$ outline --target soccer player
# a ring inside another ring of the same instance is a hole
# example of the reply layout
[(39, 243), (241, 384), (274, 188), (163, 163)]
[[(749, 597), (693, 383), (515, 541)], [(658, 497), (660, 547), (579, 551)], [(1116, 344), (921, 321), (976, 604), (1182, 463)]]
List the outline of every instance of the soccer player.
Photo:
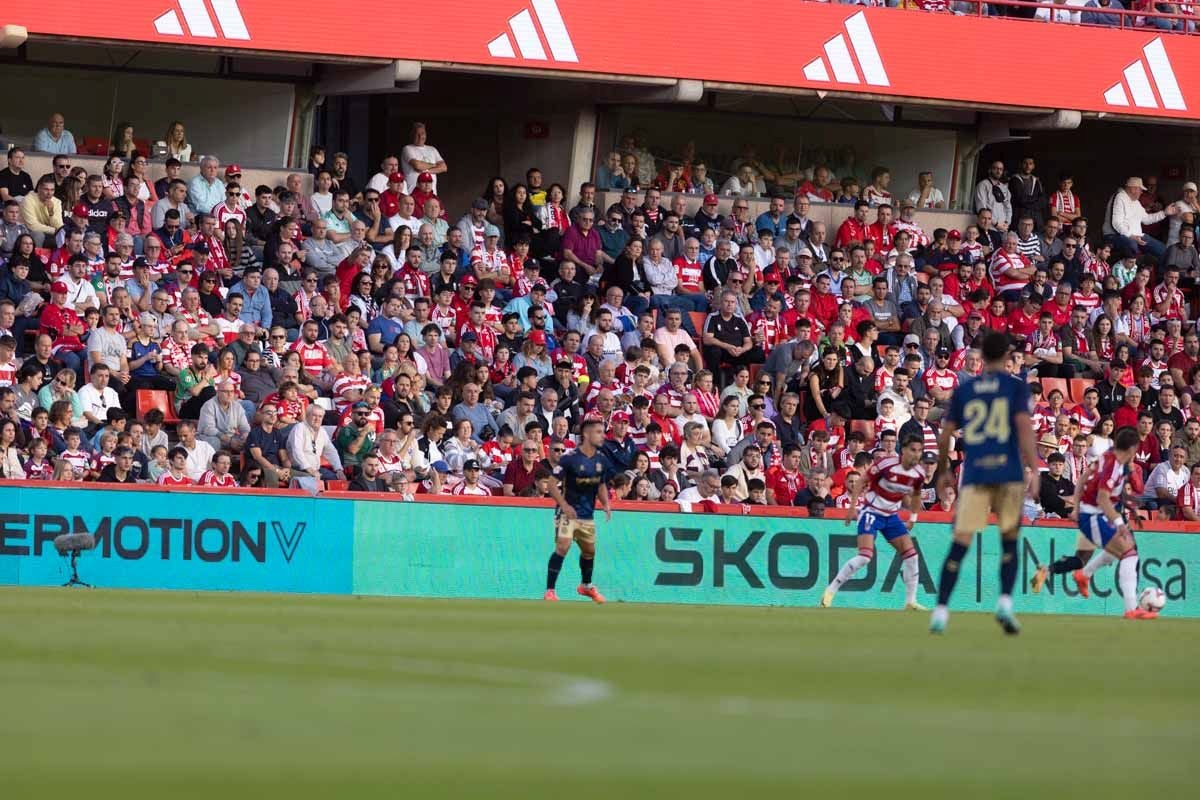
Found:
[(1113, 447), (1102, 456), (1098, 466), (1089, 477), (1080, 498), (1078, 528), (1098, 549), (1084, 567), (1072, 573), (1081, 596), (1087, 599), (1090, 595), (1089, 585), (1092, 575), (1100, 568), (1118, 562), (1118, 583), (1125, 605), (1125, 619), (1155, 619), (1158, 613), (1138, 608), (1138, 554), (1133, 534), (1121, 513), (1121, 501), (1129, 471), (1129, 465), (1140, 445), (1137, 430), (1126, 427), (1115, 433)]
[(948, 621), (948, 606), (962, 563), (976, 532), (984, 530), (990, 512), (996, 512), (1002, 540), (999, 575), (1001, 583), (995, 618), (1007, 634), (1017, 634), (1021, 630), (1012, 610), (1012, 593), (1018, 569), (1017, 551), (1023, 503), (1027, 488), (1023, 466), (1034, 471), (1027, 490), (1036, 498), (1040, 480), (1027, 383), (1006, 371), (1009, 344), (1007, 335), (993, 331), (984, 337), (981, 348), (985, 364), (983, 373), (963, 383), (953, 395), (939, 435), (938, 481), (943, 491), (953, 487), (954, 476), (948, 469), (954, 434), (961, 429), (965, 449), (953, 540), (940, 574), (938, 600), (931, 617), (930, 632), (943, 633)]
[(596, 532), (594, 518), (597, 495), (607, 521), (611, 520), (609, 497), (605, 483), (606, 461), (598, 450), (605, 440), (604, 424), (601, 419), (588, 418), (582, 422), (578, 447), (560, 460), (562, 490), (552, 480), (547, 487), (550, 495), (557, 505), (555, 540), (555, 549), (549, 559), (545, 600), (557, 602), (556, 583), (565, 557), (573, 541), (577, 542), (580, 552), (581, 583), (577, 588), (578, 594), (591, 598), (595, 603), (605, 603), (605, 598), (592, 583), (594, 565)]
[[(901, 573), (906, 593), (905, 610), (926, 610), (915, 601), (919, 577), (919, 558), (910, 533), (922, 507), (921, 488), (924, 482), (924, 471), (919, 465), (923, 452), (923, 439), (917, 435), (905, 438), (899, 454), (886, 457), (871, 465), (867, 473), (865, 505), (859, 513), (857, 503), (865, 485), (861, 482), (856, 483), (851, 494), (844, 524), (849, 525), (856, 515), (858, 521), (857, 554), (846, 562), (826, 589), (820, 602), (820, 607), (830, 607), (839, 588), (873, 558), (876, 535), (880, 532), (901, 556)], [(908, 522), (902, 522), (898, 513), (907, 500), (910, 512)]]

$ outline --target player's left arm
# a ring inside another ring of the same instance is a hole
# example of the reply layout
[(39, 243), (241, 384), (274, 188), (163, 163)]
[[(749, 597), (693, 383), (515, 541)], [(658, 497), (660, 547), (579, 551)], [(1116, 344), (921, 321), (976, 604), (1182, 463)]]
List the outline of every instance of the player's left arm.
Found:
[(606, 523), (607, 522), (611, 521), (612, 512), (611, 511), (609, 495), (606, 484), (602, 482), (599, 486), (598, 491), (598, 495), (601, 507), (605, 514)]
[(949, 456), (953, 448), (954, 437), (957, 429), (956, 423), (951, 419), (943, 418), (938, 438), (938, 462), (937, 471), (940, 476), (939, 484), (950, 485), (953, 481), (953, 476), (949, 470)]
[(1021, 457), (1024, 465), (1032, 470), (1034, 474), (1029, 487), (1030, 494), (1034, 497), (1038, 496), (1040, 485), (1040, 473), (1034, 433), (1031, 416), (1027, 410), (1022, 409), (1017, 411), (1013, 416)]
[(908, 519), (905, 524), (907, 529), (911, 532), (919, 518), (919, 512), (923, 510), (924, 506), (921, 497), (921, 487), (914, 487), (914, 490), (908, 496), (910, 508), (910, 514)]

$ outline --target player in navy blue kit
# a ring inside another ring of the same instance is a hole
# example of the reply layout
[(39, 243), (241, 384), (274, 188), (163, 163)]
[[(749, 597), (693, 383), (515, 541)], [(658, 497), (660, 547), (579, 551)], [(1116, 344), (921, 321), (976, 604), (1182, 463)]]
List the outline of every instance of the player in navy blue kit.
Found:
[[(948, 620), (948, 605), (958, 578), (960, 567), (975, 534), (985, 529), (990, 512), (996, 513), (1002, 539), (1000, 566), (1000, 593), (995, 616), (1005, 633), (1018, 634), (1020, 629), (1012, 608), (1012, 593), (1018, 569), (1018, 542), (1025, 491), (1037, 497), (1039, 477), (1027, 382), (1006, 372), (1009, 341), (1007, 335), (994, 332), (985, 336), (981, 347), (985, 365), (983, 373), (959, 386), (954, 394), (939, 437), (939, 484), (948, 489), (955, 480), (949, 468), (949, 456), (956, 431), (961, 431), (965, 450), (952, 544), (941, 571), (937, 603), (931, 617), (930, 630), (934, 633), (944, 633)], [(1034, 474), (1028, 488), (1023, 467), (1029, 466)]]
[(596, 532), (594, 518), (597, 496), (607, 521), (612, 519), (605, 479), (607, 463), (598, 451), (604, 440), (604, 424), (600, 419), (585, 419), (581, 426), (580, 443), (576, 450), (561, 460), (562, 491), (551, 480), (549, 493), (558, 506), (556, 514), (555, 550), (549, 559), (545, 600), (557, 602), (556, 583), (565, 557), (573, 541), (579, 545), (581, 580), (576, 592), (598, 603), (606, 600), (592, 583), (594, 565)]

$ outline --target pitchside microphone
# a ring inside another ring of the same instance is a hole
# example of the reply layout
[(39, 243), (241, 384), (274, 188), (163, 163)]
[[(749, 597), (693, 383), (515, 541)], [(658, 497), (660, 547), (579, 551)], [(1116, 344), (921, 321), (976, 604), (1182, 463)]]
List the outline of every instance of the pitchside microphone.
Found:
[(63, 586), (67, 587), (74, 586), (90, 587), (90, 584), (84, 582), (79, 578), (77, 570), (77, 561), (82, 552), (95, 549), (96, 543), (95, 537), (88, 533), (75, 533), (56, 536), (53, 542), (56, 551), (63, 556), (70, 556), (71, 577)]
[(92, 534), (84, 533), (78, 533), (74, 534), (63, 534), (56, 537), (53, 542), (55, 548), (60, 555), (65, 555), (94, 549), (96, 545), (95, 539)]

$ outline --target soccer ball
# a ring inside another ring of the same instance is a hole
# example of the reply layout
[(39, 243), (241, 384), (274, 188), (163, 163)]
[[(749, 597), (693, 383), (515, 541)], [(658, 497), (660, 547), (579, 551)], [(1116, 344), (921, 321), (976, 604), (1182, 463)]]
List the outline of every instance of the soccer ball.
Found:
[(1159, 612), (1165, 607), (1166, 601), (1166, 597), (1164, 593), (1161, 589), (1154, 587), (1148, 587), (1142, 591), (1139, 597), (1138, 604), (1139, 608), (1148, 611)]

